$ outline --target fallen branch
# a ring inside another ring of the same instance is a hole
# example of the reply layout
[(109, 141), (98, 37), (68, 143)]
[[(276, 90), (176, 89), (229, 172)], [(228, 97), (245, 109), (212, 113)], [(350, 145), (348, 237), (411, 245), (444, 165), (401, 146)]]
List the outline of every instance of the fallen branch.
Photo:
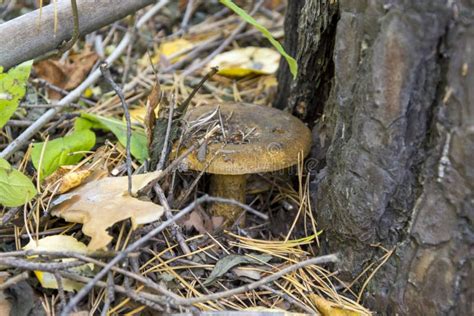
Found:
[[(58, 30), (54, 31), (55, 8), (53, 4), (42, 7), (41, 18), (39, 9), (9, 21), (0, 25), (0, 43), (2, 43), (2, 48), (0, 51), (0, 65), (7, 69), (24, 61), (33, 59), (56, 49), (63, 43), (71, 39), (73, 35), (74, 21), (70, 1), (64, 1), (57, 2), (57, 8)], [(154, 0), (114, 1), (113, 6), (109, 0), (96, 0), (94, 1), (79, 1), (78, 5), (79, 19), (79, 31), (80, 35), (84, 35), (125, 17), (154, 2)]]
[(39, 270), (53, 273), (61, 269), (65, 269), (79, 266), (84, 264), (82, 261), (55, 262), (44, 263), (40, 262), (34, 262), (22, 259), (9, 257), (2, 257), (0, 260), (0, 265), (8, 266), (32, 271)]
[[(64, 108), (63, 106), (72, 102), (81, 96), (83, 92), (101, 76), (101, 70), (97, 69), (88, 75), (86, 80), (57, 103), (57, 107), (50, 109), (46, 112), (28, 128), (7, 146), (0, 154), (0, 158), (6, 159), (16, 151), (27, 143), (30, 138), (32, 137), (47, 123), (57, 114), (61, 112)], [(117, 47), (113, 52), (105, 61), (110, 64), (120, 57), (132, 40), (132, 36), (129, 31), (123, 38)], [(142, 26), (165, 5), (170, 1), (168, 0), (161, 0), (145, 14), (141, 17), (137, 23), (136, 28), (140, 28)], [(1, 41), (2, 27), (3, 25), (0, 25), (0, 39)], [(6, 51), (2, 46), (2, 52)], [(0, 56), (0, 65), (2, 62)], [(114, 8), (116, 6), (110, 6)]]

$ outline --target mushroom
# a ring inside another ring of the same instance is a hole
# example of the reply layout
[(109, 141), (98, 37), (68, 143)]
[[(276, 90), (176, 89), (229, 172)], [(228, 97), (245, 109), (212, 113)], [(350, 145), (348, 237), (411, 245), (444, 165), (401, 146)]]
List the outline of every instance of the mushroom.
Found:
[[(311, 144), (311, 132), (302, 122), (290, 114), (271, 107), (242, 103), (224, 103), (219, 106), (224, 123), (224, 134), (223, 141), (211, 138), (207, 147), (207, 152), (204, 159), (196, 152), (191, 153), (187, 158), (188, 167), (192, 170), (199, 171), (204, 170), (212, 175), (210, 179), (210, 195), (236, 200), (244, 204), (245, 200), (247, 174), (277, 171), (297, 164), (299, 154), (303, 158), (309, 153)], [(212, 203), (211, 208), (212, 215), (224, 217), (224, 225), (234, 222), (242, 212), (241, 208), (234, 204)], [(185, 118), (188, 122), (193, 121), (208, 113), (215, 111), (218, 106), (212, 105), (204, 105), (189, 110)]]

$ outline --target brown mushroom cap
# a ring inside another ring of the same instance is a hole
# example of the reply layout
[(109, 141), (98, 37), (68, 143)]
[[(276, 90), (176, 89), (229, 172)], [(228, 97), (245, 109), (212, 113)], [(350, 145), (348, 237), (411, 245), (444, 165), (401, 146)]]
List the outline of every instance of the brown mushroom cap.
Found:
[[(309, 153), (311, 144), (311, 132), (300, 120), (287, 113), (271, 107), (242, 103), (227, 103), (219, 105), (225, 128), (228, 143), (224, 147), (222, 142), (217, 142), (211, 139), (207, 147), (207, 153), (204, 161), (199, 161), (195, 152), (188, 156), (188, 165), (190, 169), (200, 171), (206, 169), (207, 173), (227, 175), (237, 175), (280, 170), (297, 164), (299, 152), (305, 157)], [(189, 122), (193, 121), (206, 114), (215, 111), (217, 105), (204, 105), (189, 110), (185, 118)], [(250, 133), (246, 140), (239, 142), (238, 137), (243, 134)]]

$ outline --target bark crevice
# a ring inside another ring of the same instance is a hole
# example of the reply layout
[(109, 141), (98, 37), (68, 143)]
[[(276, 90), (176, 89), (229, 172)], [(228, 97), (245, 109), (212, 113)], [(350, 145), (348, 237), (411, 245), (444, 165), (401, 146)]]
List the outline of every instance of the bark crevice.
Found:
[[(472, 314), (473, 290), (468, 287), (468, 277), (472, 277), (474, 263), (474, 160), (474, 95), (472, 90), (474, 62), (474, 5), (461, 1), (391, 1), (341, 1), (334, 34), (332, 59), (334, 72), (330, 79), (331, 90), (322, 107), (312, 102), (318, 119), (313, 131), (315, 147), (311, 157), (321, 160), (311, 187), (318, 224), (325, 232), (323, 246), (326, 251), (342, 251), (341, 278), (353, 279), (369, 264), (385, 253), (376, 244), (396, 251), (370, 283), (364, 298), (366, 305), (383, 314), (425, 315), (438, 314)], [(322, 85), (318, 80), (302, 83), (297, 80), (289, 89), (289, 97), (279, 102), (298, 114), (299, 100), (310, 100)], [(303, 45), (297, 56), (318, 52)], [(312, 2), (314, 7), (325, 1), (305, 0), (305, 8)], [(313, 16), (320, 17), (321, 11), (316, 11)], [(289, 32), (290, 36), (305, 37)], [(306, 109), (303, 116), (312, 111)]]
[[(285, 34), (294, 33), (294, 35), (285, 37), (285, 49), (296, 58), (299, 68), (297, 77), (293, 80), (285, 61), (281, 60), (278, 75), (279, 89), (275, 100), (274, 107), (287, 110), (306, 122), (312, 127), (315, 121), (323, 114), (324, 106), (329, 95), (334, 74), (334, 65), (332, 59), (334, 44), (334, 40), (338, 17), (337, 2), (328, 0), (315, 1), (308, 0), (306, 1), (289, 1), (285, 23)], [(308, 28), (312, 32), (307, 32)]]

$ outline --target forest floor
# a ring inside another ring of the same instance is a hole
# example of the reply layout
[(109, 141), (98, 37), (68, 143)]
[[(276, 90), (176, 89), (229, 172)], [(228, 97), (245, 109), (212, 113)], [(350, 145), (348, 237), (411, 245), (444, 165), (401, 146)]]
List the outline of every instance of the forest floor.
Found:
[[(160, 160), (159, 171), (150, 170), (148, 160), (152, 154), (153, 127), (168, 126), (168, 118), (178, 118), (170, 109), (189, 102), (189, 107), (227, 102), (243, 102), (271, 106), (277, 88), (276, 73), (280, 57), (258, 30), (244, 24), (240, 18), (220, 4), (209, 1), (176, 1), (165, 6), (138, 29), (133, 28), (150, 8), (138, 12), (135, 18), (127, 18), (80, 39), (71, 50), (61, 56), (18, 66), (28, 70), (29, 76), (24, 77), (25, 96), (0, 133), (0, 151), (4, 149), (14, 140), (49, 111), (56, 111), (53, 119), (41, 125), (34, 137), (10, 154), (1, 168), (13, 168), (30, 179), (31, 184), (22, 188), (27, 203), (17, 203), (18, 197), (9, 197), (12, 207), (3, 207), (0, 231), (0, 290), (4, 291), (0, 304), (0, 314), (26, 315), (34, 310), (39, 314), (54, 315), (65, 308), (73, 309), (75, 315), (142, 315), (157, 312), (183, 312), (233, 310), (241, 311), (256, 308), (325, 315), (362, 315), (371, 314), (359, 302), (371, 275), (361, 275), (359, 290), (339, 280), (334, 265), (338, 255), (322, 255), (319, 239), (324, 232), (319, 231), (311, 204), (307, 170), (301, 161), (291, 172), (249, 176), (246, 195), (247, 206), (238, 219), (222, 230), (222, 218), (210, 214), (206, 194), (209, 180), (206, 174), (189, 170), (182, 163), (187, 155)], [(108, 67), (110, 73), (104, 76), (116, 83), (129, 109), (132, 127), (131, 157), (127, 159), (127, 125), (122, 102), (108, 80), (101, 79), (92, 85), (82, 86), (90, 74), (100, 68), (100, 61), (116, 53), (126, 33), (132, 34), (132, 41)], [(281, 42), (283, 38), (284, 6), (281, 1), (268, 1), (259, 4), (254, 17)], [(34, 8), (16, 5), (3, 15), (6, 21)], [(60, 101), (78, 89), (82, 89), (80, 98), (64, 105)], [(133, 174), (132, 194), (127, 194), (128, 168)], [(218, 74), (212, 75), (212, 66), (219, 66)], [(1, 190), (14, 183), (3, 181)], [(172, 147), (170, 137), (166, 138), (165, 146)], [(181, 141), (187, 130), (180, 129)], [(243, 7), (249, 12), (253, 11), (252, 5)], [(210, 78), (199, 84), (211, 72)], [(198, 93), (189, 98), (194, 89)], [(174, 224), (171, 219), (180, 217)]]

